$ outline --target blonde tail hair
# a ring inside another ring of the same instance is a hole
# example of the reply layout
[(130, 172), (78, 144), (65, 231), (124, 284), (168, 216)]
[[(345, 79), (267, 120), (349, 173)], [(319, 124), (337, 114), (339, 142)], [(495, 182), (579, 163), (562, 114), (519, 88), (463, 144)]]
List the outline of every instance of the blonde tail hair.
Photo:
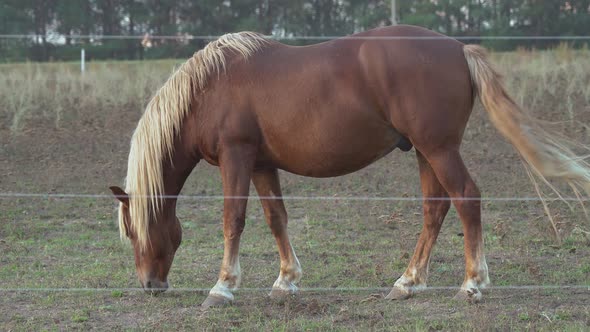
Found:
[(560, 191), (547, 180), (554, 179), (563, 180), (571, 186), (579, 200), (581, 187), (590, 196), (590, 165), (582, 158), (572, 151), (572, 147), (577, 146), (589, 150), (584, 146), (572, 141), (549, 129), (523, 111), (512, 99), (507, 93), (502, 82), (501, 75), (496, 72), (489, 60), (485, 49), (477, 45), (465, 45), (463, 49), (473, 83), (483, 105), (487, 111), (493, 124), (500, 132), (518, 151), (524, 160), (527, 171), (542, 201), (551, 221), (558, 240), (557, 229), (535, 179), (535, 175), (552, 189), (561, 198)]

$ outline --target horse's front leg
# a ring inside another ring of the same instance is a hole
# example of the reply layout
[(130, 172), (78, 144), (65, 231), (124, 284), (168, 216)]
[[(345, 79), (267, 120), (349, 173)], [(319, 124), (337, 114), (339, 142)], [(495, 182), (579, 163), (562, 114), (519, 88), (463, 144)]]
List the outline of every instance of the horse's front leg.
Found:
[(221, 153), (219, 158), (220, 168), (223, 185), (224, 201), (223, 222), (224, 244), (224, 255), (217, 283), (211, 290), (201, 307), (219, 306), (230, 302), (234, 299), (233, 292), (238, 288), (241, 278), (239, 259), (239, 249), (240, 237), (245, 225), (245, 215), (250, 182), (255, 156), (252, 148), (241, 146), (235, 146), (226, 149)]
[(276, 299), (283, 299), (287, 296), (295, 294), (298, 290), (296, 284), (300, 279), (302, 274), (300, 264), (290, 243), (287, 228), (288, 217), (283, 201), (277, 169), (270, 170), (262, 170), (254, 172), (252, 179), (258, 193), (261, 198), (261, 202), (267, 222), (276, 240), (280, 258), (280, 272), (276, 281), (274, 282), (270, 297)]

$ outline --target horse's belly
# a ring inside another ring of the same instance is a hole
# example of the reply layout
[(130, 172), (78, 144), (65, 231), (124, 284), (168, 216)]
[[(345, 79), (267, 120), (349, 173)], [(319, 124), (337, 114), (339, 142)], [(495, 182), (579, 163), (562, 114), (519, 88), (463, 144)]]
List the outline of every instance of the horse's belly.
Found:
[(326, 129), (322, 131), (308, 132), (303, 135), (292, 137), (281, 148), (275, 145), (271, 157), (279, 168), (300, 175), (314, 177), (330, 177), (348, 174), (363, 168), (392, 151), (401, 139), (400, 134), (389, 126), (375, 126), (355, 124), (355, 127), (349, 127)]

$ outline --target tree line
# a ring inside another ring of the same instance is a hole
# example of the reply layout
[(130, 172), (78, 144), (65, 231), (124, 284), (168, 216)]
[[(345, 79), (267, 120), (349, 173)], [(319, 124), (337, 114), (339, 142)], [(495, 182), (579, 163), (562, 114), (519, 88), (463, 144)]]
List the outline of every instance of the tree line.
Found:
[[(185, 35), (214, 36), (229, 32), (252, 30), (277, 37), (308, 36), (339, 36), (390, 24), (391, 0), (125, 0), (1, 0), (0, 5), (0, 34), (35, 34), (37, 38), (0, 38), (0, 61), (21, 60), (27, 59), (39, 61), (76, 59), (79, 55), (79, 49), (83, 46), (93, 58), (122, 59), (185, 57), (204, 45), (205, 40), (153, 40), (156, 46), (146, 50), (140, 39), (124, 40), (78, 38), (79, 35), (120, 35), (124, 36), (161, 35)], [(397, 23), (420, 25), (453, 36), (547, 36), (586, 35), (590, 29), (590, 0), (397, 0)], [(486, 40), (487, 46), (498, 49), (509, 49), (519, 46), (545, 48), (556, 44), (558, 40)], [(310, 41), (293, 39), (288, 42), (302, 44)]]

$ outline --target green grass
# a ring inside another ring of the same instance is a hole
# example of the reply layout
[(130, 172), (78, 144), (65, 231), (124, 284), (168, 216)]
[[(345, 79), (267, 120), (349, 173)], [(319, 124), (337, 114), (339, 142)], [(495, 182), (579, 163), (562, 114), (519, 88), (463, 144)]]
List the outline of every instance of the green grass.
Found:
[[(106, 292), (12, 292), (2, 301), (22, 301), (41, 311), (49, 311), (60, 323), (54, 323), (33, 312), (24, 329), (46, 326), (83, 328), (103, 324), (113, 315), (126, 317), (123, 321), (110, 322), (114, 327), (166, 329), (176, 328), (249, 329), (260, 326), (268, 330), (363, 329), (387, 329), (393, 326), (400, 330), (477, 329), (480, 324), (497, 327), (528, 326), (544, 329), (568, 329), (583, 326), (587, 292), (518, 290), (492, 290), (485, 293), (486, 303), (474, 307), (451, 301), (453, 291), (427, 292), (405, 302), (386, 302), (380, 299), (366, 301), (371, 291), (304, 292), (298, 300), (282, 305), (269, 303), (264, 291), (239, 291), (233, 306), (202, 313), (197, 307), (206, 294), (191, 292), (171, 292), (154, 298), (140, 293), (115, 290)], [(292, 214), (291, 235), (304, 269), (303, 288), (389, 287), (404, 270), (420, 227), (419, 216), (415, 216), (401, 229), (392, 230), (390, 225), (371, 218), (360, 224), (354, 215), (362, 215), (360, 204), (296, 202), (305, 212), (302, 218)], [(18, 221), (24, 235), (3, 237), (7, 244), (0, 271), (3, 288), (36, 287), (81, 288), (137, 287), (130, 248), (118, 242), (118, 232), (113, 226), (115, 216), (111, 206), (108, 221), (96, 221), (90, 216), (79, 221), (50, 216), (51, 223), (27, 216), (29, 222)], [(498, 286), (558, 284), (588, 284), (588, 265), (584, 260), (590, 251), (582, 239), (568, 238), (564, 247), (554, 248), (549, 236), (540, 243), (531, 242), (525, 225), (513, 225), (515, 232), (503, 241), (486, 241), (492, 282)], [(213, 216), (218, 220), (221, 213), (220, 204), (192, 203), (190, 208), (181, 208), (179, 214), (183, 220), (185, 240), (176, 257), (170, 278), (175, 288), (208, 288), (214, 283), (221, 256), (221, 230), (218, 222), (207, 220)], [(256, 201), (252, 201), (248, 211), (247, 229), (243, 237), (241, 252), (244, 288), (269, 288), (276, 277), (279, 263), (274, 243)], [(450, 218), (442, 231), (431, 264), (430, 286), (459, 286), (463, 269), (462, 238), (456, 235), (460, 229), (458, 221)], [(67, 199), (54, 202), (57, 211), (81, 209)], [(5, 327), (18, 327), (20, 320), (16, 315), (5, 322)], [(8, 302), (0, 302), (4, 312), (13, 312)], [(489, 310), (493, 311), (504, 318), (482, 314)], [(387, 210), (387, 203), (373, 208)], [(143, 316), (142, 321), (136, 321), (138, 312)], [(574, 253), (569, 249), (573, 244), (578, 248)], [(344, 217), (336, 219), (334, 210)], [(209, 211), (201, 214), (194, 211)]]

